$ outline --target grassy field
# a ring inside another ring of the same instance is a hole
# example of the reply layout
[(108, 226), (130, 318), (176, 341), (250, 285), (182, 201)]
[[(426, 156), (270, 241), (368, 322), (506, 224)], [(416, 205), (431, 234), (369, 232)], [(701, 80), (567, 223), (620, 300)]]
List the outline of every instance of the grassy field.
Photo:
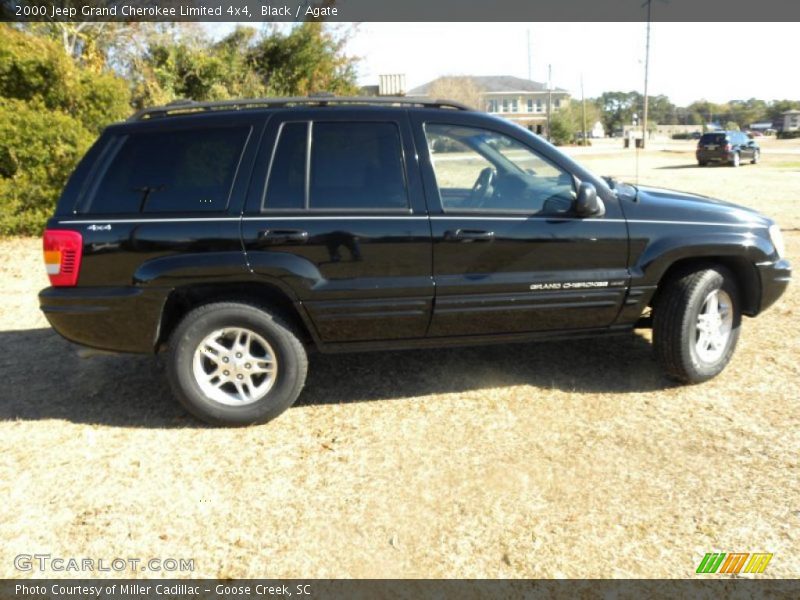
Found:
[[(14, 570), (13, 558), (23, 552), (112, 560), (116, 557), (194, 558), (196, 577), (691, 577), (705, 552), (774, 552), (764, 577), (800, 577), (800, 330), (798, 285), (793, 285), (779, 303), (757, 319), (745, 321), (738, 351), (728, 369), (713, 381), (695, 387), (675, 387), (659, 373), (645, 334), (615, 339), (457, 349), (312, 357), (308, 385), (298, 404), (270, 425), (232, 430), (206, 428), (185, 415), (169, 396), (159, 362), (148, 357), (104, 356), (85, 358), (50, 330), (38, 310), (35, 293), (46, 284), (38, 239), (0, 241), (0, 379), (0, 577), (43, 576)], [(696, 168), (690, 143), (656, 144), (638, 157), (638, 179), (646, 183), (709, 194), (751, 206), (775, 217), (786, 231), (789, 258), (800, 264), (800, 158), (792, 146), (764, 143), (764, 162), (757, 166)], [(617, 140), (574, 152), (594, 171), (633, 180), (637, 174), (634, 151), (621, 152)], [(158, 570), (136, 576), (170, 576)]]

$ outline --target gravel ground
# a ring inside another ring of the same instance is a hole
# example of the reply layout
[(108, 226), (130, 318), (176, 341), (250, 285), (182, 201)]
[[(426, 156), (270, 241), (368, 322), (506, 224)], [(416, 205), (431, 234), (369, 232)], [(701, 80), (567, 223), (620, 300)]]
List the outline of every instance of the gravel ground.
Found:
[[(775, 554), (763, 577), (800, 577), (799, 377), (800, 335), (797, 283), (768, 313), (744, 323), (739, 348), (730, 367), (716, 379), (700, 386), (678, 387), (663, 378), (653, 360), (648, 336), (494, 347), (312, 357), (307, 388), (298, 404), (269, 425), (231, 430), (208, 428), (187, 417), (169, 396), (159, 362), (150, 357), (108, 355), (85, 358), (48, 328), (34, 295), (45, 283), (38, 239), (0, 241), (0, 377), (5, 382), (0, 391), (0, 577), (38, 576), (15, 571), (12, 558), (21, 553), (46, 553), (61, 557), (193, 558), (197, 577), (691, 577), (705, 552), (771, 552)], [(640, 181), (706, 193), (750, 205), (776, 217), (786, 230), (789, 257), (800, 264), (800, 162), (789, 153), (768, 155), (758, 167), (696, 169), (690, 145), (672, 145), (640, 154)], [(634, 154), (604, 151), (579, 158), (600, 173), (635, 177)], [(158, 569), (134, 574), (146, 577), (174, 575)]]

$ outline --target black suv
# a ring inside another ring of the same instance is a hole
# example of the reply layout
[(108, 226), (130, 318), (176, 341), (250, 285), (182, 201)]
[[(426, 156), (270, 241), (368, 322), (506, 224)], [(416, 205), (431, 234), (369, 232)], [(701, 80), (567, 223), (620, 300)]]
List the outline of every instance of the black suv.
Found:
[(735, 167), (739, 166), (742, 160), (757, 164), (760, 159), (760, 148), (757, 143), (746, 134), (738, 131), (719, 131), (704, 133), (698, 142), (696, 156), (699, 166), (705, 166), (711, 162), (727, 163)]
[(40, 293), (41, 308), (54, 328), (69, 340), (105, 350), (146, 353), (167, 350), (168, 375), (176, 397), (197, 417), (216, 424), (245, 424), (268, 421), (292, 405), (305, 385), (308, 348), (332, 352), (512, 342), (629, 332), (635, 327), (653, 327), (655, 354), (669, 375), (685, 382), (700, 382), (719, 374), (734, 352), (742, 315), (754, 316), (775, 302), (788, 285), (790, 274), (777, 225), (752, 210), (708, 198), (621, 183), (597, 177), (540, 138), (510, 122), (448, 102), (403, 98), (291, 98), (213, 103), (183, 103), (145, 110), (105, 131), (74, 172), (44, 233), (45, 261), (52, 285)]

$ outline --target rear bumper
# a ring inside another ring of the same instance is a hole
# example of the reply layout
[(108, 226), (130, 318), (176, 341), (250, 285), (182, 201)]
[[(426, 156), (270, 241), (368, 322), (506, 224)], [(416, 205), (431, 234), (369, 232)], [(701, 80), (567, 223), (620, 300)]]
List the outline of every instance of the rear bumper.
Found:
[(155, 349), (165, 297), (162, 290), (130, 287), (80, 287), (62, 288), (48, 287), (39, 293), (40, 307), (51, 326), (67, 340), (90, 347), (119, 352), (152, 353)]
[(762, 292), (760, 308), (761, 311), (765, 310), (777, 301), (787, 288), (791, 279), (791, 266), (787, 259), (781, 259), (777, 261), (771, 261), (758, 264)]
[(697, 160), (703, 162), (729, 162), (733, 160), (733, 153), (722, 151), (706, 151), (696, 150), (696, 156)]

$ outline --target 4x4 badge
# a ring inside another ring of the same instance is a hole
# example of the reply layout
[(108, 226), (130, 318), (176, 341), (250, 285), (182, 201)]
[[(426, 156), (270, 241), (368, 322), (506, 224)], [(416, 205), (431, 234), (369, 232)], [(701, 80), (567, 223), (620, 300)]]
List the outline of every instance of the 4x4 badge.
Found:
[(111, 224), (106, 224), (102, 225), (92, 224), (87, 227), (88, 230), (95, 231), (110, 231), (112, 228)]

